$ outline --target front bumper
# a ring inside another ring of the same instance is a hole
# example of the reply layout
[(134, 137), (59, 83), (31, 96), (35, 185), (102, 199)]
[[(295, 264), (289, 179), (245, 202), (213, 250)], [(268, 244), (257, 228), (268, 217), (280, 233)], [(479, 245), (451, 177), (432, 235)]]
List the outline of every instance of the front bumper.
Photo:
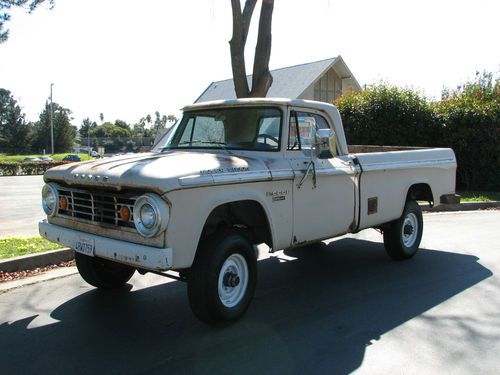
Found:
[(173, 248), (157, 248), (104, 237), (71, 229), (48, 223), (45, 219), (39, 222), (39, 234), (50, 241), (69, 247), (73, 249), (78, 238), (83, 236), (93, 240), (95, 249), (94, 254), (95, 256), (107, 259), (132, 266), (137, 268), (153, 270), (164, 271), (172, 268)]

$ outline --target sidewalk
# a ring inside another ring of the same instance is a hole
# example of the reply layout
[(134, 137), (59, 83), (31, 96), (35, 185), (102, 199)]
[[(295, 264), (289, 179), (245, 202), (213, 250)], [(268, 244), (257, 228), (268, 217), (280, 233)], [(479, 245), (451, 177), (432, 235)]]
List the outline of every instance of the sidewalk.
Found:
[[(11, 258), (0, 260), (0, 271), (5, 273), (33, 269), (69, 261), (74, 259), (74, 250), (67, 248), (63, 249), (55, 250), (42, 253)], [(35, 276), (13, 281), (0, 282), (0, 294), (8, 290), (21, 286), (70, 275), (77, 273), (76, 267), (65, 267), (49, 271)], [(500, 208), (500, 201), (494, 202), (469, 202), (451, 205), (444, 205), (432, 208), (427, 205), (421, 205), (422, 209), (425, 213), (465, 211), (481, 210), (486, 209), (496, 209)]]

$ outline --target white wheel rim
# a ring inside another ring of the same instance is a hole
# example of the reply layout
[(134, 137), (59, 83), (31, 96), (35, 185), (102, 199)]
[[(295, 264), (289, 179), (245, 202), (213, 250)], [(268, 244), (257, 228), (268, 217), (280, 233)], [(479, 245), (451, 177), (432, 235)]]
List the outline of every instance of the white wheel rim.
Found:
[(403, 244), (408, 248), (413, 246), (417, 238), (418, 234), (418, 221), (417, 216), (413, 213), (409, 213), (405, 218), (401, 230), (402, 234)]
[[(244, 257), (240, 254), (231, 254), (225, 261), (220, 271), (218, 281), (218, 292), (219, 298), (223, 305), (229, 308), (233, 307), (240, 303), (244, 296), (247, 288), (249, 275), (247, 263)], [(227, 285), (227, 280), (225, 281), (228, 277), (238, 277), (239, 280), (238, 284), (233, 286)]]

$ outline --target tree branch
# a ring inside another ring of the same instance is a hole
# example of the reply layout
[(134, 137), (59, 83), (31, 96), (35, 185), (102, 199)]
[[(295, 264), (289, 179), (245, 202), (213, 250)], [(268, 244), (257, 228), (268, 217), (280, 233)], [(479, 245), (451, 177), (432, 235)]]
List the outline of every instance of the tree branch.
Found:
[(271, 32), (272, 17), (274, 2), (274, 0), (263, 0), (262, 4), (260, 17), (257, 43), (255, 53), (253, 71), (252, 89), (249, 96), (252, 97), (265, 97), (272, 84), (273, 79), (271, 74), (269, 71), (269, 64), (271, 48), (271, 41), (272, 37)]
[(236, 97), (240, 98), (243, 97), (248, 97), (250, 92), (246, 76), (246, 69), (245, 64), (244, 51), (249, 29), (251, 19), (257, 0), (246, 0), (243, 12), (241, 14), (241, 9), (240, 0), (231, 0), (233, 23), (233, 33), (232, 38), (229, 43), (230, 45), (231, 60)]

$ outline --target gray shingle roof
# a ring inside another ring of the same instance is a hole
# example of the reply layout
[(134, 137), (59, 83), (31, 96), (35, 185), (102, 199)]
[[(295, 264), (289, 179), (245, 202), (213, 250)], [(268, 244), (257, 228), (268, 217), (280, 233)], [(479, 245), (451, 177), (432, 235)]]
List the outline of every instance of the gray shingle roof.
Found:
[[(270, 71), (273, 77), (273, 83), (266, 97), (277, 98), (297, 98), (314, 82), (321, 77), (323, 73), (329, 69), (336, 61), (340, 56), (333, 58), (274, 70)], [(236, 99), (234, 87), (233, 78), (211, 83), (195, 102), (196, 103), (214, 100), (227, 99)], [(251, 87), (252, 75), (248, 75), (247, 79)]]

